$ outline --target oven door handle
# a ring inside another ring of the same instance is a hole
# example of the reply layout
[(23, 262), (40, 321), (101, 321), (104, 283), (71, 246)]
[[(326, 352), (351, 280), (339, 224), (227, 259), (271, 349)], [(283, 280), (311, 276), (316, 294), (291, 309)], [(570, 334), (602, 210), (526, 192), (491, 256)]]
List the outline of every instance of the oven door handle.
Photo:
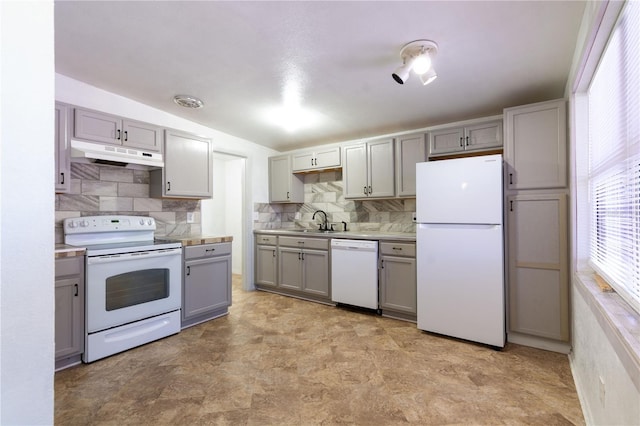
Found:
[(87, 265), (96, 264), (101, 264), (124, 261), (127, 260), (143, 260), (153, 258), (170, 256), (181, 255), (182, 249), (180, 248), (176, 248), (172, 249), (165, 249), (161, 250), (119, 254), (95, 256), (87, 257)]

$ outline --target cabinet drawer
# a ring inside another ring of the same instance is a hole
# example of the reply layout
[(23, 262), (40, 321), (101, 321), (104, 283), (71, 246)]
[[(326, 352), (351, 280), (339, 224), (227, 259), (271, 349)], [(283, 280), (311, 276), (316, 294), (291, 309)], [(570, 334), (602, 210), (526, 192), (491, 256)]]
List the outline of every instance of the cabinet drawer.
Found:
[(218, 256), (231, 254), (232, 243), (218, 243), (216, 244), (208, 244), (193, 246), (189, 246), (185, 248), (185, 260), (193, 259), (197, 258)]
[(55, 262), (55, 277), (60, 277), (80, 274), (82, 269), (82, 265), (84, 261), (84, 256), (78, 256), (76, 257), (72, 257), (57, 259)]
[(256, 244), (259, 245), (276, 245), (277, 243), (277, 236), (259, 234), (255, 236)]
[(286, 237), (282, 236), (279, 241), (281, 246), (284, 246), (308, 249), (329, 250), (329, 239), (321, 238), (308, 238)]
[(400, 243), (382, 242), (380, 245), (380, 250), (381, 254), (386, 255), (404, 256), (411, 257), (416, 257), (416, 248), (415, 244), (407, 243)]

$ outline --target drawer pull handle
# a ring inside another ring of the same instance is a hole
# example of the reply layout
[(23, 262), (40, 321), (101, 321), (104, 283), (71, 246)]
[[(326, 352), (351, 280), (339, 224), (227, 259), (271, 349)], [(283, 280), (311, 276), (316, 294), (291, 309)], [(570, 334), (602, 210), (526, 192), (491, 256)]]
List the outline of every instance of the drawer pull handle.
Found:
[(190, 276), (190, 266), (187, 266), (187, 274), (185, 275)]
[(400, 247), (392, 247), (393, 251), (394, 250), (402, 251), (402, 248)]
[(75, 285), (74, 283), (75, 292), (74, 296), (77, 297), (78, 297), (79, 293), (79, 287), (77, 283)]
[(206, 254), (207, 253), (210, 252), (214, 252), (215, 250), (215, 248), (211, 248), (213, 249), (205, 249)]

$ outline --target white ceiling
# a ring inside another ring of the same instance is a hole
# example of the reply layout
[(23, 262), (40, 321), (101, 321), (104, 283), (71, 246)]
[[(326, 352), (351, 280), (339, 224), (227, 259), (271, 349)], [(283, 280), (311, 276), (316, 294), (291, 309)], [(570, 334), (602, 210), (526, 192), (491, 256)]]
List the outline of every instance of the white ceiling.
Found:
[[(139, 2), (55, 1), (55, 36), (56, 72), (233, 135), (279, 150), (285, 150), (409, 130), (458, 120), (498, 114), (506, 107), (563, 97), (584, 5), (582, 1), (490, 1), (354, 2), (223, 2), (205, 1)], [(403, 86), (396, 83), (390, 75), (401, 63), (399, 52), (403, 45), (417, 39), (436, 40), (440, 48), (434, 62), (439, 79), (424, 87), (414, 74)], [(282, 104), (284, 88), (295, 83), (303, 106), (316, 112), (320, 120), (315, 127), (291, 133), (264, 121), (264, 110)], [(175, 94), (192, 94), (206, 102), (203, 109), (189, 110), (172, 103)]]

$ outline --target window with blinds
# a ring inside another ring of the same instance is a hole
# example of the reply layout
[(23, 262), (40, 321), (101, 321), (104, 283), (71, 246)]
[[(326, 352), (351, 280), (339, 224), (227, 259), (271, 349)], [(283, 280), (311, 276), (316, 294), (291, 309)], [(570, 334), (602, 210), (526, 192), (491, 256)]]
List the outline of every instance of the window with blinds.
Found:
[(590, 236), (590, 260), (593, 268), (605, 278), (636, 310), (640, 312), (640, 2), (630, 1), (625, 5), (589, 87), (588, 95), (589, 113), (589, 174)]

